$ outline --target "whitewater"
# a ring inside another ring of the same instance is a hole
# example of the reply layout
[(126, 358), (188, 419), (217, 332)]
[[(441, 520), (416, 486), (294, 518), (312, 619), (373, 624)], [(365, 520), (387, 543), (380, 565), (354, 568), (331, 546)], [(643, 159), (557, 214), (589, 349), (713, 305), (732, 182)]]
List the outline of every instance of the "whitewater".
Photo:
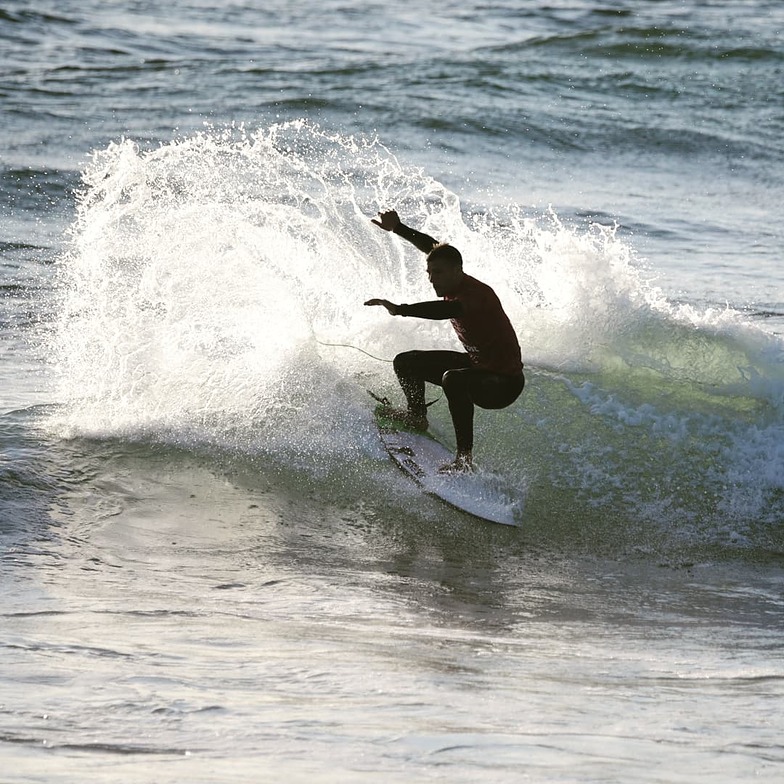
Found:
[[(750, 545), (777, 550), (783, 499), (782, 410), (784, 391), (781, 341), (728, 308), (703, 310), (671, 304), (648, 280), (613, 225), (567, 226), (554, 214), (527, 215), (520, 207), (472, 214), (462, 209), (459, 197), (416, 168), (404, 168), (379, 141), (336, 136), (299, 121), (248, 134), (241, 129), (206, 133), (144, 152), (128, 140), (97, 153), (87, 171), (71, 248), (61, 265), (62, 315), (52, 340), (61, 386), (62, 413), (53, 418), (61, 435), (120, 438), (238, 450), (313, 472), (340, 471), (376, 451), (367, 388), (400, 397), (388, 360), (405, 347), (437, 348), (454, 344), (448, 325), (416, 321), (388, 323), (360, 304), (378, 290), (405, 302), (432, 298), (419, 254), (382, 234), (370, 221), (376, 210), (395, 207), (413, 224), (462, 248), (467, 269), (496, 289), (518, 331), (532, 380), (522, 404), (478, 418), (479, 453), (486, 468), (519, 486), (533, 518), (546, 521), (569, 514), (618, 518), (625, 530), (679, 528), (697, 542), (729, 546), (755, 532)], [(443, 404), (438, 422), (444, 439), (452, 438)]]

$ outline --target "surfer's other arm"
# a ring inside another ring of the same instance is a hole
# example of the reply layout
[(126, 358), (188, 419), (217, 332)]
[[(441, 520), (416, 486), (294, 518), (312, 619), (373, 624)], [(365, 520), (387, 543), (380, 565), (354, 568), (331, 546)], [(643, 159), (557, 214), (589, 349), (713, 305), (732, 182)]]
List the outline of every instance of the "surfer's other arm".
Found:
[(383, 229), (398, 235), (412, 244), (423, 253), (430, 253), (439, 243), (438, 241), (426, 234), (407, 226), (401, 222), (397, 212), (393, 210), (378, 213), (380, 219), (371, 219), (371, 222)]

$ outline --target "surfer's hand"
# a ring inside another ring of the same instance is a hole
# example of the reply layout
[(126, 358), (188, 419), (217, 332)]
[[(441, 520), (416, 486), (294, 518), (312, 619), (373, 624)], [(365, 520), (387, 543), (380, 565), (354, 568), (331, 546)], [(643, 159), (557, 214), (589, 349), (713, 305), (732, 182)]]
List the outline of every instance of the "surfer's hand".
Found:
[(384, 299), (373, 298), (363, 303), (367, 306), (384, 306), (390, 314), (394, 316), (399, 314), (399, 310), (400, 306)]
[(397, 212), (394, 210), (383, 212), (379, 212), (378, 215), (381, 220), (371, 219), (371, 222), (386, 231), (393, 231), (400, 223), (400, 219)]

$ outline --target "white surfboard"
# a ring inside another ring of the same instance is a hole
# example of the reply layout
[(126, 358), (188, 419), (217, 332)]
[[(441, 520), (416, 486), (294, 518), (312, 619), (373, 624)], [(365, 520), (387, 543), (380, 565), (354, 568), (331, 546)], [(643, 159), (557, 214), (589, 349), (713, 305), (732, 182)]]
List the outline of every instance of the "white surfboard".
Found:
[(402, 429), (392, 420), (384, 419), (377, 416), (376, 419), (382, 444), (394, 462), (427, 493), (460, 510), (483, 520), (504, 525), (517, 526), (522, 511), (520, 502), (515, 500), (488, 476), (479, 471), (471, 473), (438, 474), (438, 468), (453, 461), (454, 455), (431, 435)]

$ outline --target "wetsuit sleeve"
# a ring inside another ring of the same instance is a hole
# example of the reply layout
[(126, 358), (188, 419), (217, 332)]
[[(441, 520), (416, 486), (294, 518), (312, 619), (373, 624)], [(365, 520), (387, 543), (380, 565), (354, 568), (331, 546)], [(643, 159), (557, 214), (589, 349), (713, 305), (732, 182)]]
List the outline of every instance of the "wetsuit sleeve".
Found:
[(403, 304), (399, 306), (399, 315), (436, 320), (451, 319), (460, 316), (463, 311), (462, 304), (458, 301), (437, 300), (412, 304)]
[(393, 232), (409, 242), (419, 249), (423, 253), (429, 253), (439, 242), (430, 236), (409, 227), (400, 222), (394, 229)]

